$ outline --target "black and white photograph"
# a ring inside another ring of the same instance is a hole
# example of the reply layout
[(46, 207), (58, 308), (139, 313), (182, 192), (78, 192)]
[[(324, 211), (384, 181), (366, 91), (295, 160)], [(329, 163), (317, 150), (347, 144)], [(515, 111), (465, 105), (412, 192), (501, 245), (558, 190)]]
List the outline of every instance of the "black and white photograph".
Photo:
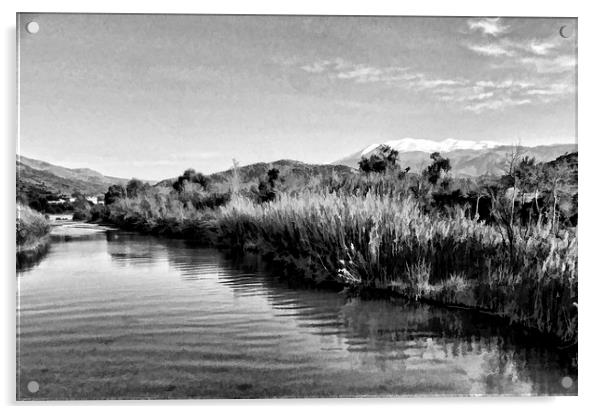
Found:
[(16, 16), (17, 109), (16, 178), (16, 339), (16, 401), (493, 397), (577, 396), (579, 388), (578, 351), (578, 17), (401, 15), (160, 14), (22, 13)]

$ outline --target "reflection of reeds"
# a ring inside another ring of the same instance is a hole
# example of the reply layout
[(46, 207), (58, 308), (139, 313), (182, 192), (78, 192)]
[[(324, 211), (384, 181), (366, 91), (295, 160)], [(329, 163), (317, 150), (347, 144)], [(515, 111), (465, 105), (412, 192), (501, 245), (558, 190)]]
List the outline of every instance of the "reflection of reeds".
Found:
[(534, 226), (527, 231), (517, 231), (512, 250), (508, 247), (498, 228), (465, 217), (462, 211), (425, 214), (411, 198), (400, 199), (371, 193), (356, 195), (315, 192), (296, 195), (283, 194), (274, 202), (258, 204), (247, 198), (237, 195), (217, 209), (200, 209), (188, 202), (172, 197), (168, 191), (154, 190), (133, 198), (123, 199), (110, 206), (109, 220), (123, 227), (156, 234), (194, 239), (240, 250), (253, 250), (316, 282), (335, 281), (346, 285), (393, 290), (409, 297), (485, 309), (567, 340), (577, 339), (577, 314), (575, 305), (577, 293), (577, 238), (575, 229), (567, 229), (554, 234), (547, 225)]

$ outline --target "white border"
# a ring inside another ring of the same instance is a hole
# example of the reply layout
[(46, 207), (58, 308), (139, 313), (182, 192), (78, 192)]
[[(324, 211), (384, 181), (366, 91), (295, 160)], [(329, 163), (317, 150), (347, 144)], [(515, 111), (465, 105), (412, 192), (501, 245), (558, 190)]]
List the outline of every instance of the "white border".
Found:
[[(600, 217), (594, 213), (600, 204), (602, 165), (600, 89), (601, 16), (595, 8), (596, 1), (566, 1), (528, 2), (524, 0), (507, 0), (495, 2), (475, 1), (415, 1), (410, 4), (400, 2), (373, 0), (335, 2), (323, 0), (308, 0), (293, 2), (258, 0), (188, 2), (177, 0), (127, 2), (123, 0), (108, 0), (93, 2), (55, 0), (51, 1), (4, 0), (1, 4), (3, 51), (1, 69), (5, 93), (1, 101), (4, 132), (2, 168), (4, 195), (0, 204), (1, 250), (5, 273), (2, 279), (3, 308), (2, 373), (0, 377), (1, 400), (12, 411), (15, 406), (15, 285), (14, 224), (16, 125), (16, 99), (15, 30), (16, 12), (101, 12), (124, 13), (216, 13), (249, 14), (328, 14), (502, 16), (546, 16), (579, 17), (579, 161), (581, 231), (579, 237), (580, 272), (581, 277), (579, 305), (580, 338), (579, 351), (579, 397), (565, 398), (467, 398), (416, 399), (292, 400), (149, 402), (100, 402), (84, 409), (92, 412), (117, 411), (140, 409), (150, 413), (164, 411), (167, 405), (178, 405), (178, 410), (243, 410), (252, 412), (281, 411), (305, 413), (309, 410), (330, 411), (337, 406), (348, 412), (364, 412), (369, 408), (414, 412), (464, 413), (468, 411), (499, 413), (525, 409), (557, 413), (597, 411), (596, 402), (602, 402), (599, 377), (602, 372), (599, 349), (602, 344), (600, 315), (602, 268), (598, 265), (600, 254)], [(86, 403), (16, 404), (26, 411), (40, 408), (49, 413), (79, 412)]]

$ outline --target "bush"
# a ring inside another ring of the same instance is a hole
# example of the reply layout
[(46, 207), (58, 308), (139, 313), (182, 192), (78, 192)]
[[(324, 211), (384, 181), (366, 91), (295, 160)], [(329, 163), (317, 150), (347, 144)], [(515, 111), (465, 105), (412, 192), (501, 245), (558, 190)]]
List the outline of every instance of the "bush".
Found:
[(28, 207), (21, 204), (17, 204), (16, 221), (16, 240), (17, 246), (24, 246), (34, 244), (50, 232), (50, 226), (47, 219), (41, 214)]

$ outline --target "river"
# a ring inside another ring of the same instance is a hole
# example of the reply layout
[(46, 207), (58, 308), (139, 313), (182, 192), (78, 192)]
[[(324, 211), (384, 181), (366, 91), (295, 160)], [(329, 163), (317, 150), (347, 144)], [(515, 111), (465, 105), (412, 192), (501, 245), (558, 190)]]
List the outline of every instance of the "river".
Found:
[(217, 250), (201, 248), (179, 240), (168, 240), (67, 221), (53, 228), (51, 249), (40, 261), (18, 271), (17, 350), (17, 396), (18, 400), (180, 398), (236, 398), (443, 395), (552, 395), (577, 393), (576, 354), (550, 346), (545, 340), (479, 313), (390, 300), (367, 300), (351, 298), (337, 292), (294, 286), (265, 271), (257, 259), (249, 258), (242, 263), (231, 261)]

